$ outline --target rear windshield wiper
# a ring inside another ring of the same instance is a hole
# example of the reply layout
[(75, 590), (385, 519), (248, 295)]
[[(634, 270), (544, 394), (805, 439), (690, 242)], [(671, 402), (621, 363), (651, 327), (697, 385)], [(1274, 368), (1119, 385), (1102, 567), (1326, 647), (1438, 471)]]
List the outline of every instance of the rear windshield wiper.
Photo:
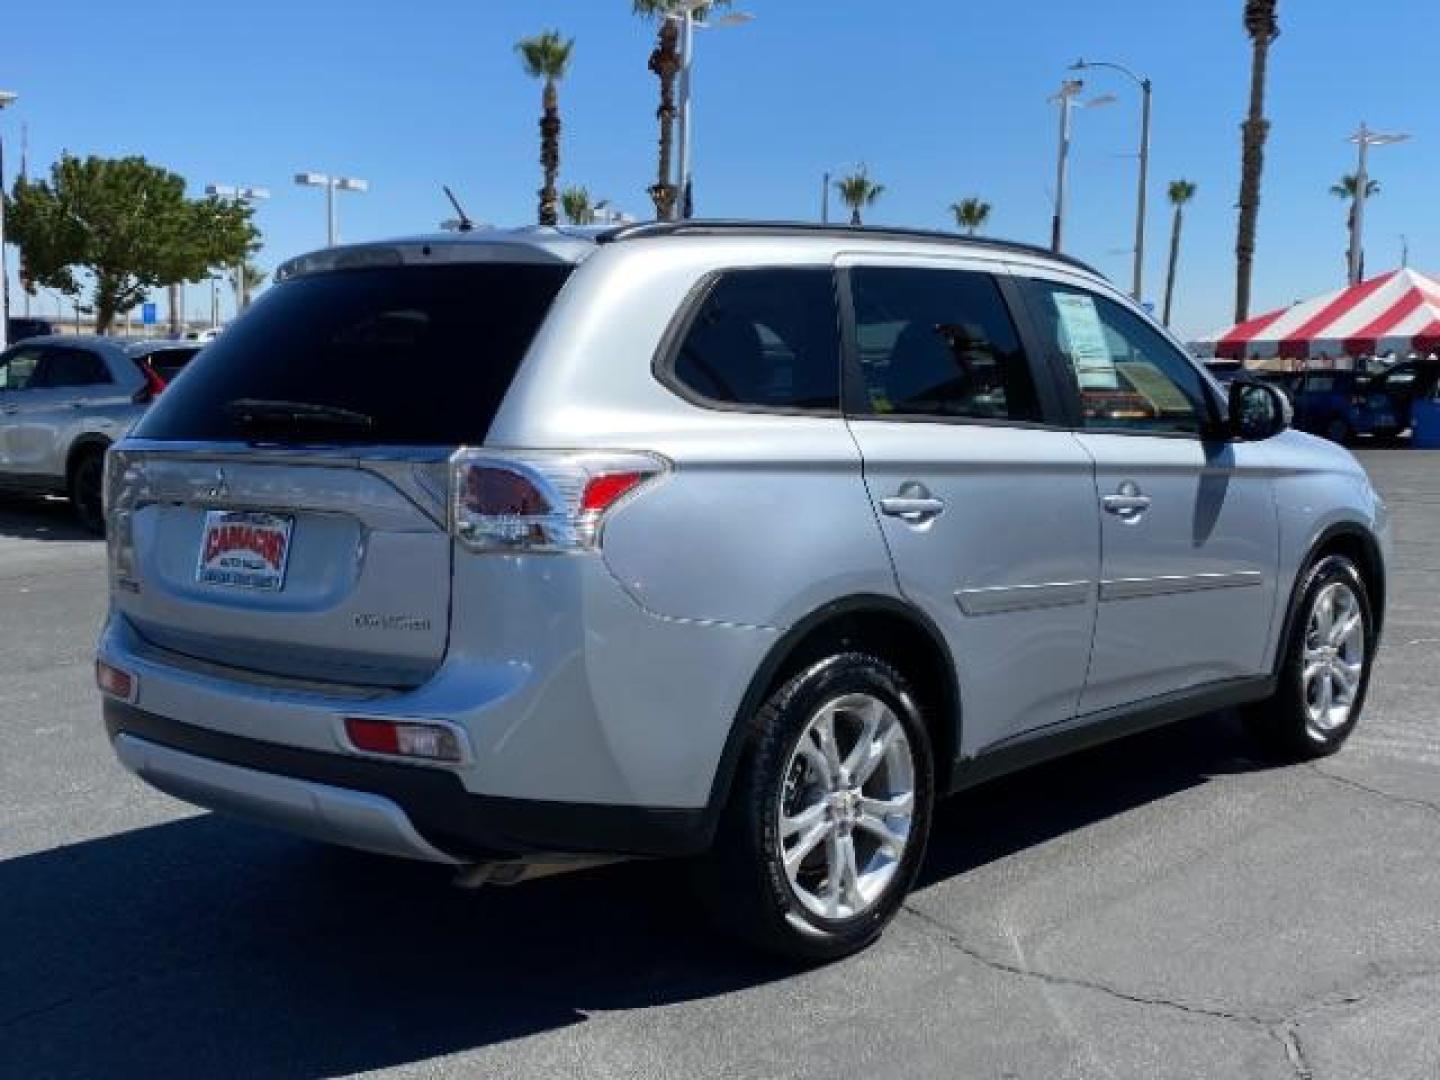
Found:
[(366, 414), (338, 407), (295, 401), (243, 398), (230, 401), (223, 408), (224, 413), (244, 427), (272, 429), (289, 425), (301, 426), (361, 429), (368, 429), (374, 426), (374, 418)]

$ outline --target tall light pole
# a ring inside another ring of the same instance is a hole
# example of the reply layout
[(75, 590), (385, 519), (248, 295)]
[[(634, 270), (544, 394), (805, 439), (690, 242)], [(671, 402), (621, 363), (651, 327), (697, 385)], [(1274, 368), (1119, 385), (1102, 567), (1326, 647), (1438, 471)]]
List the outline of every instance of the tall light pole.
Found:
[(1106, 68), (1120, 72), (1128, 77), (1139, 86), (1142, 96), (1142, 116), (1139, 153), (1139, 169), (1132, 294), (1137, 303), (1142, 301), (1149, 161), (1151, 130), (1152, 84), (1149, 78), (1140, 76), (1123, 64), (1103, 61), (1086, 61), (1081, 59), (1071, 66), (1071, 70), (1083, 70), (1091, 68)]
[(1407, 140), (1410, 135), (1403, 133), (1385, 134), (1371, 131), (1363, 121), (1357, 132), (1347, 139), (1358, 146), (1358, 159), (1351, 225), (1349, 260), (1349, 285), (1360, 284), (1363, 274), (1363, 222), (1368, 183), (1368, 147), (1394, 144)]
[(1113, 103), (1115, 99), (1112, 95), (1105, 95), (1082, 102), (1077, 99), (1085, 84), (1079, 79), (1068, 79), (1063, 81), (1057, 94), (1048, 100), (1059, 105), (1060, 117), (1058, 162), (1054, 214), (1052, 220), (1051, 248), (1058, 254), (1062, 249), (1069, 149), (1071, 138), (1071, 118), (1073, 109), (1103, 106)]
[(754, 15), (743, 12), (733, 12), (709, 22), (697, 22), (696, 12), (709, 4), (713, 0), (687, 0), (680, 8), (668, 16), (679, 22), (681, 55), (680, 86), (678, 178), (679, 218), (684, 219), (693, 216), (691, 146), (692, 122), (692, 72), (694, 56), (694, 31), (698, 29), (719, 28), (740, 25), (753, 20)]
[[(9, 294), (8, 289), (8, 264), (5, 254), (4, 219), (4, 189), (5, 183), (3, 145), (3, 135), (0, 135), (0, 350), (4, 350), (8, 345)], [(14, 104), (18, 99), (18, 95), (12, 92), (0, 91), (0, 111)]]
[[(270, 190), (259, 187), (238, 185), (212, 184), (205, 188), (207, 194), (215, 197), (231, 199), (237, 202), (252, 203), (270, 198)], [(236, 293), (236, 318), (240, 315), (244, 309), (246, 294), (246, 260), (248, 253), (243, 253), (236, 269), (235, 289)]]
[(319, 187), (324, 188), (326, 192), (327, 218), (327, 246), (335, 246), (338, 242), (338, 232), (335, 194), (336, 190), (362, 193), (368, 191), (368, 182), (364, 180), (310, 172), (296, 173), (295, 182), (298, 186)]

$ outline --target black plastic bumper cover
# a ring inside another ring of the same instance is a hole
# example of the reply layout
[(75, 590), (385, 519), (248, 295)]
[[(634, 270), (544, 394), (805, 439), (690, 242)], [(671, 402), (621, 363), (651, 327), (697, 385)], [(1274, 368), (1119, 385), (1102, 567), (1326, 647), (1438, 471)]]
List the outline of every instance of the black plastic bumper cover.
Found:
[(713, 823), (705, 809), (669, 809), (556, 802), (475, 795), (465, 789), (456, 775), (446, 771), (302, 749), (227, 734), (153, 714), (111, 699), (104, 702), (104, 722), (111, 739), (123, 732), (178, 751), (244, 768), (381, 796), (399, 805), (426, 840), (453, 856), (477, 861), (543, 853), (588, 853), (643, 856), (685, 856), (699, 853), (709, 844)]

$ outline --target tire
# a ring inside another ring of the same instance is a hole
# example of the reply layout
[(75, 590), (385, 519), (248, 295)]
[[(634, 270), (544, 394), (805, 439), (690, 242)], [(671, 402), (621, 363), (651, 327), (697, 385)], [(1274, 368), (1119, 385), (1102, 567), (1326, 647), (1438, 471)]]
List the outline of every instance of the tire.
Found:
[(102, 502), (104, 463), (104, 452), (99, 450), (88, 450), (77, 460), (72, 469), (68, 489), (72, 509), (78, 522), (85, 531), (96, 536), (105, 536), (105, 525)]
[[(934, 792), (933, 763), (929, 737), (908, 684), (896, 669), (873, 655), (844, 652), (809, 666), (772, 694), (751, 721), (752, 732), (711, 852), (696, 863), (695, 886), (718, 927), (762, 948), (805, 962), (831, 961), (855, 952), (874, 941), (902, 904), (921, 863), (930, 827)], [(824, 752), (826, 727), (835, 753)], [(788, 830), (781, 822), (787, 812), (793, 819)], [(845, 859), (847, 842), (855, 862)]]
[(1353, 436), (1353, 432), (1348, 422), (1340, 417), (1335, 417), (1326, 423), (1324, 431), (1325, 438), (1340, 445), (1346, 445)]
[[(1247, 707), (1243, 714), (1247, 727), (1267, 756), (1276, 761), (1306, 761), (1332, 754), (1340, 748), (1358, 723), (1367, 693), (1376, 641), (1373, 612), (1364, 582), (1354, 563), (1342, 555), (1324, 556), (1305, 573), (1285, 650), (1276, 694), (1268, 700)], [(1359, 618), (1357, 630), (1346, 637), (1342, 631), (1352, 614)], [(1324, 610), (1328, 598), (1331, 607), (1328, 622)]]

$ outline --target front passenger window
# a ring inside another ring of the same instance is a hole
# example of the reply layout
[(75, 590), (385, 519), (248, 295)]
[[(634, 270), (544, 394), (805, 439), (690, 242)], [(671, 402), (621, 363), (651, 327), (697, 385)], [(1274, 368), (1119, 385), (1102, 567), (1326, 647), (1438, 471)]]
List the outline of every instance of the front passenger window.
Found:
[(1113, 301), (1082, 290), (1052, 282), (1036, 281), (1030, 283), (1041, 328), (1068, 363), (1079, 394), (1083, 426), (1089, 429), (1135, 430), (1159, 433), (1200, 433), (1210, 412), (1205, 381), (1193, 363), (1139, 317)]

